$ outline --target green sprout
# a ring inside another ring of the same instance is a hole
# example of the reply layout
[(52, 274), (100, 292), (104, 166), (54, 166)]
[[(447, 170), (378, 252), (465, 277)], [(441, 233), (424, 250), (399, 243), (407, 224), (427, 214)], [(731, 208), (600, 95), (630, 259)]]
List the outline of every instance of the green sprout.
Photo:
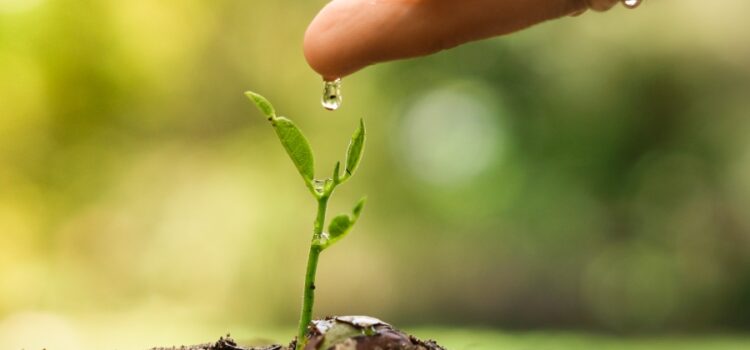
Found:
[(313, 232), (306, 270), (303, 298), (303, 303), (299, 322), (296, 349), (301, 350), (305, 345), (308, 326), (312, 320), (312, 312), (315, 294), (315, 277), (320, 253), (342, 239), (348, 234), (357, 221), (364, 206), (366, 198), (361, 198), (354, 207), (351, 214), (341, 214), (335, 217), (330, 221), (327, 232), (324, 231), (325, 220), (328, 201), (336, 188), (350, 179), (355, 172), (359, 165), (363, 154), (366, 136), (364, 123), (361, 119), (358, 127), (353, 134), (347, 150), (345, 166), (343, 174), (341, 172), (341, 161), (335, 164), (332, 177), (321, 180), (316, 179), (314, 175), (314, 159), (312, 150), (308, 141), (299, 129), (290, 119), (276, 115), (276, 111), (269, 101), (262, 96), (253, 92), (247, 91), (246, 95), (267, 118), (273, 127), (281, 143), (303, 179), (305, 184), (317, 202), (317, 215), (314, 222)]

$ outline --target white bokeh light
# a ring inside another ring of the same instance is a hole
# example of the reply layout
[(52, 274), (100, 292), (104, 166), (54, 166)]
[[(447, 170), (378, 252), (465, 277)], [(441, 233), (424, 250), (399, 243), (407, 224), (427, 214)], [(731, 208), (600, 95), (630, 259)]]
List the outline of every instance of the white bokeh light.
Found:
[(397, 151), (414, 175), (424, 181), (435, 185), (452, 187), (465, 184), (483, 171), (501, 156), (502, 137), (499, 125), (499, 111), (495, 102), (485, 96), (484, 89), (471, 85), (458, 85), (433, 90), (420, 97), (408, 107), (399, 125)]

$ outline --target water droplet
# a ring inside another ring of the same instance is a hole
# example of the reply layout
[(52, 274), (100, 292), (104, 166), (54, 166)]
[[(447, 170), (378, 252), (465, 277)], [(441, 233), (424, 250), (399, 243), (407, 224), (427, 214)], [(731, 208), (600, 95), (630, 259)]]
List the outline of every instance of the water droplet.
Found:
[(632, 9), (633, 9), (639, 6), (642, 2), (642, 0), (623, 0), (623, 3), (627, 8)]
[(321, 232), (320, 236), (318, 237), (317, 241), (320, 245), (324, 247), (328, 245), (331, 238), (329, 233), (327, 232)]
[(338, 109), (342, 103), (341, 86), (341, 80), (340, 78), (333, 81), (325, 81), (323, 93), (321, 101), (322, 105), (325, 109), (333, 111)]
[(323, 193), (325, 186), (326, 180), (313, 179), (313, 187), (317, 193)]
[(325, 191), (327, 183), (332, 182), (332, 179), (328, 178), (326, 179), (314, 179), (313, 182), (313, 187), (317, 193), (322, 193)]

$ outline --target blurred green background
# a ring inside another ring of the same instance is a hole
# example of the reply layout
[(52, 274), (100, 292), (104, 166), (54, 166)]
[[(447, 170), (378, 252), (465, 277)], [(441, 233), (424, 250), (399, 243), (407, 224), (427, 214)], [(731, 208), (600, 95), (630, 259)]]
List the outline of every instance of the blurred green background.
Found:
[[(248, 88), (263, 94), (306, 132), (316, 152), (318, 172), (328, 174), (343, 152), (360, 116), (368, 122), (369, 142), (359, 174), (333, 199), (331, 213), (347, 210), (364, 193), (370, 200), (354, 234), (321, 257), (316, 314), (369, 314), (450, 344), (459, 349), (495, 349), (505, 340), (512, 349), (586, 348), (575, 340), (517, 343), (491, 331), (546, 330), (645, 336), (693, 333), (743, 334), (750, 326), (750, 39), (749, 1), (648, 1), (634, 12), (621, 8), (548, 23), (514, 35), (467, 45), (435, 56), (371, 67), (344, 80), (342, 108), (333, 114), (320, 108), (321, 80), (307, 66), (300, 51), (304, 29), (325, 1), (183, 0), (0, 0), (0, 348), (14, 349), (146, 348), (150, 346), (208, 341), (230, 330), (242, 338), (264, 337), (287, 342), (297, 319), (303, 273), (315, 205), (267, 123), (242, 94)], [(483, 335), (456, 336), (455, 329), (485, 329)]]

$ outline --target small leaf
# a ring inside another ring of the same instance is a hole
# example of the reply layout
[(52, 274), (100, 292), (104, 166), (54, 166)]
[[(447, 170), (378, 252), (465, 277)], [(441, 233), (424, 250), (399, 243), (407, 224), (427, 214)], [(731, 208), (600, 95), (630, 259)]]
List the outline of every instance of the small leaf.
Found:
[(341, 238), (349, 231), (353, 224), (351, 218), (346, 214), (340, 214), (332, 219), (330, 223), (328, 232), (330, 236), (330, 240), (333, 241), (337, 240)]
[(245, 92), (245, 94), (257, 107), (263, 114), (267, 116), (270, 121), (276, 118), (276, 113), (274, 108), (268, 100), (264, 97), (256, 93), (249, 91)]
[(367, 198), (368, 197), (363, 197), (358, 201), (353, 210), (353, 215), (355, 223), (356, 222), (366, 202)]
[(337, 162), (334, 169), (333, 178), (333, 183), (335, 184), (339, 184), (340, 182), (340, 162)]
[(359, 165), (364, 149), (366, 135), (364, 123), (362, 119), (360, 119), (360, 125), (355, 131), (352, 137), (347, 151), (346, 168), (347, 176), (351, 176)]
[(322, 243), (323, 249), (326, 249), (347, 235), (352, 228), (356, 223), (363, 208), (366, 201), (366, 197), (364, 197), (358, 201), (353, 210), (352, 216), (345, 214), (341, 214), (333, 218), (330, 223), (328, 229), (328, 238)]
[(308, 141), (296, 125), (290, 120), (284, 117), (278, 117), (273, 120), (272, 124), (283, 146), (292, 160), (302, 177), (309, 182), (313, 180), (314, 176), (314, 160), (312, 150)]

